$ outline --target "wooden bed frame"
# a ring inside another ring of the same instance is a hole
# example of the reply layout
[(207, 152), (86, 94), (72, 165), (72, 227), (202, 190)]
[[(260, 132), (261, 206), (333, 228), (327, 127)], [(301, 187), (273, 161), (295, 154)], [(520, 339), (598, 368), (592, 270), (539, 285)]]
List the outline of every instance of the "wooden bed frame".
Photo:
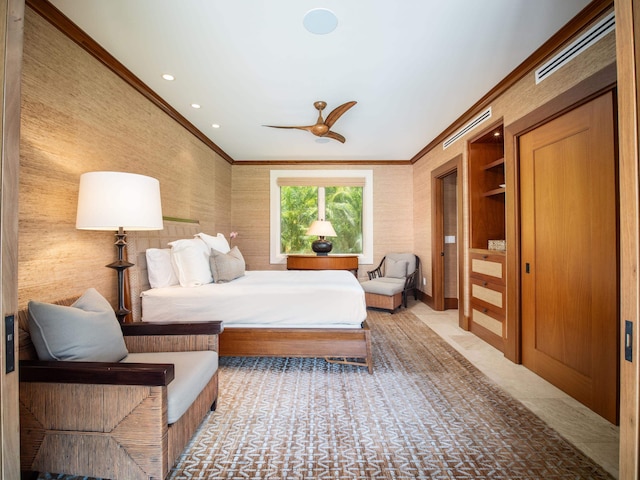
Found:
[[(361, 328), (354, 329), (325, 328), (225, 328), (219, 339), (219, 355), (224, 356), (314, 357), (325, 358), (328, 362), (363, 366), (368, 368), (370, 374), (373, 370), (370, 330), (365, 320)], [(128, 234), (128, 259), (136, 265), (127, 270), (128, 278), (127, 298), (131, 300), (130, 308), (132, 312), (130, 321), (141, 321), (141, 308), (140, 293), (150, 287), (148, 282), (145, 252), (147, 248), (166, 248), (168, 242), (183, 238), (192, 238), (194, 234), (202, 232), (198, 220), (165, 219), (163, 231), (139, 231)], [(222, 317), (214, 320), (224, 320)]]

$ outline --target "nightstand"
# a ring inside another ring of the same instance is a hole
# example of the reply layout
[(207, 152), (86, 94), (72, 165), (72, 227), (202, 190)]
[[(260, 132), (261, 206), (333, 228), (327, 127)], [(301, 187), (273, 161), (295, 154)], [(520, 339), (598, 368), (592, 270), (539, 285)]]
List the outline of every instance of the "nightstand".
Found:
[(312, 255), (287, 255), (287, 270), (347, 270), (352, 271), (357, 277), (358, 263), (358, 255), (328, 255), (324, 256)]

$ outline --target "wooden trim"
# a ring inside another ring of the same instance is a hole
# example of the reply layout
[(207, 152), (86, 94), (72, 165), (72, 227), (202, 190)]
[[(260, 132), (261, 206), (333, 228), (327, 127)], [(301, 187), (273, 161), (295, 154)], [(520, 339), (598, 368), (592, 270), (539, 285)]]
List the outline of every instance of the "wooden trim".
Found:
[(640, 119), (640, 94), (639, 90), (640, 70), (640, 7), (636, 0), (616, 0), (616, 48), (618, 88), (619, 173), (620, 217), (620, 281), (621, 287), (620, 310), (621, 329), (620, 343), (624, 345), (624, 322), (629, 319), (633, 326), (633, 362), (624, 360), (624, 348), (621, 348), (620, 381), (620, 426), (619, 479), (640, 478), (640, 390), (639, 386), (640, 370), (640, 311), (640, 281), (638, 275), (640, 268), (639, 250), (640, 246), (640, 141), (639, 137)]
[(373, 371), (370, 330), (367, 324), (363, 321), (363, 327), (358, 329), (280, 328), (228, 328), (219, 336), (219, 356), (257, 356), (280, 357), (339, 357), (363, 359), (363, 366), (367, 366), (370, 373)]
[(206, 322), (199, 322), (189, 323), (185, 322), (163, 323), (155, 323), (137, 322), (121, 324), (121, 328), (124, 336), (140, 336), (163, 335), (215, 335), (220, 334), (223, 330), (223, 321), (208, 321)]
[(162, 386), (169, 384), (175, 377), (174, 364), (119, 363), (115, 362), (77, 362), (55, 361), (20, 361), (20, 382), (93, 384)]
[(175, 222), (190, 223), (199, 224), (199, 220), (188, 219), (175, 217), (163, 216), (163, 221), (170, 221)]
[(411, 158), (410, 163), (415, 163), (421, 158), (472, 119), (482, 110), (488, 107), (491, 103), (502, 95), (517, 82), (532, 71), (548, 57), (554, 54), (556, 50), (613, 6), (613, 0), (593, 0), (577, 15), (507, 76), (475, 104), (471, 107), (437, 137)]
[(245, 166), (255, 166), (298, 165), (353, 165), (363, 166), (380, 165), (394, 166), (407, 165), (411, 165), (413, 162), (409, 160), (267, 160), (263, 161), (259, 160), (237, 160), (233, 162), (234, 166), (240, 165)]
[(2, 273), (0, 282), (2, 291), (0, 304), (3, 319), (9, 315), (14, 315), (13, 331), (6, 331), (3, 320), (0, 331), (4, 340), (11, 333), (15, 341), (13, 354), (15, 369), (7, 374), (6, 361), (8, 357), (3, 340), (0, 349), (1, 354), (0, 367), (0, 402), (2, 406), (0, 414), (0, 441), (3, 445), (0, 460), (0, 473), (3, 478), (18, 478), (20, 470), (19, 459), (20, 442), (19, 431), (19, 364), (18, 317), (16, 313), (18, 302), (18, 201), (20, 158), (21, 75), (23, 56), (24, 4), (21, 0), (3, 0), (2, 7), (3, 38), (2, 43), (3, 52), (2, 61), (2, 123), (1, 194), (1, 250), (0, 261)]
[[(463, 158), (461, 154), (432, 171), (431, 175), (432, 197), (431, 203), (432, 207), (432, 291), (433, 309), (439, 311), (447, 309), (443, 287), (444, 267), (441, 254), (444, 250), (443, 211), (443, 178), (448, 175), (457, 172), (458, 176), (456, 186), (457, 220), (458, 270), (458, 293), (459, 299), (463, 298), (462, 283), (462, 271), (460, 267), (463, 263), (464, 254), (461, 241), (463, 229), (462, 202), (462, 164)], [(462, 328), (463, 321), (461, 315), (459, 323)]]
[(230, 164), (234, 163), (233, 159), (176, 110), (109, 53), (87, 34), (46, 0), (26, 0), (26, 5), (32, 9), (114, 73), (188, 131)]
[[(506, 206), (506, 235), (509, 245), (520, 246), (520, 195), (519, 180), (518, 137), (574, 108), (616, 87), (616, 64), (611, 64), (523, 117), (504, 127), (505, 155), (505, 176), (506, 188), (509, 193), (509, 200)], [(505, 357), (516, 363), (521, 363), (521, 350), (520, 339), (521, 335), (520, 288), (521, 283), (519, 247), (508, 249), (506, 268), (507, 288), (506, 334), (504, 346)]]

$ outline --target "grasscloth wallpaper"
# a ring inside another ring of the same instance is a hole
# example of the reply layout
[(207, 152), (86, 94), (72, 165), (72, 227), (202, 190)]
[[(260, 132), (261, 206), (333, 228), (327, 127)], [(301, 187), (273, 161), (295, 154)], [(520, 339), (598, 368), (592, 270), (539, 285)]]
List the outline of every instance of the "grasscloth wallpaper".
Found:
[(231, 166), (118, 77), (27, 7), (26, 11), (22, 92), (21, 157), (19, 211), (19, 305), (24, 306), (30, 298), (46, 301), (77, 295), (92, 285), (114, 303), (116, 298), (116, 274), (103, 266), (115, 259), (114, 236), (108, 232), (79, 231), (74, 228), (79, 177), (83, 172), (101, 170), (125, 171), (157, 177), (160, 182), (164, 216), (198, 219), (207, 231), (229, 231), (231, 215)]

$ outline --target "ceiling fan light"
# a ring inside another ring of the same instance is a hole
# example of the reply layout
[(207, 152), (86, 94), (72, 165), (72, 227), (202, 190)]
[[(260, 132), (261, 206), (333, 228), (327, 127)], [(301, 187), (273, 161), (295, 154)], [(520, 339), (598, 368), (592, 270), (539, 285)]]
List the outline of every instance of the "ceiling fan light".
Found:
[(323, 35), (328, 34), (335, 30), (338, 24), (338, 20), (335, 14), (330, 10), (323, 8), (318, 8), (310, 10), (306, 13), (303, 19), (303, 25), (308, 32), (318, 35)]

